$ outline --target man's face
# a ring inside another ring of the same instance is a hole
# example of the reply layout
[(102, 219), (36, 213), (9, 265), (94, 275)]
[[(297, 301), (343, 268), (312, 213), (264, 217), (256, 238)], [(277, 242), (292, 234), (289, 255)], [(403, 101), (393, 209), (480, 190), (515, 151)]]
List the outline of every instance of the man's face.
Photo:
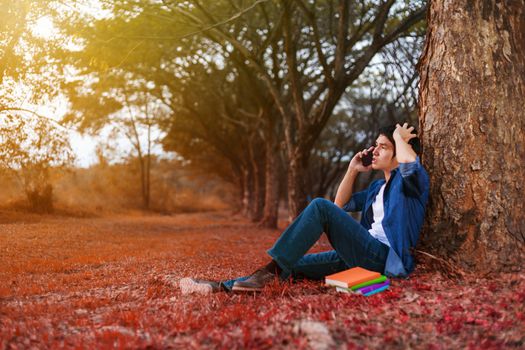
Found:
[(376, 140), (375, 147), (373, 152), (374, 158), (373, 156), (372, 167), (375, 170), (385, 170), (390, 171), (397, 167), (398, 165), (397, 159), (394, 155), (394, 145), (385, 135), (380, 135)]

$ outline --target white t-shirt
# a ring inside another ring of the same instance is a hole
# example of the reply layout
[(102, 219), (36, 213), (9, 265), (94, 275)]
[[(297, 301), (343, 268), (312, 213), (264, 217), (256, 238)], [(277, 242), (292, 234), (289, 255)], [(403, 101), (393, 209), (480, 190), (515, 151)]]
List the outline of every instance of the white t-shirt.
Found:
[(382, 221), (384, 216), (384, 209), (383, 198), (384, 190), (386, 186), (386, 182), (380, 189), (379, 193), (377, 194), (375, 199), (372, 205), (373, 215), (373, 221), (369, 232), (372, 236), (390, 247), (390, 244), (387, 238), (384, 230), (382, 225)]

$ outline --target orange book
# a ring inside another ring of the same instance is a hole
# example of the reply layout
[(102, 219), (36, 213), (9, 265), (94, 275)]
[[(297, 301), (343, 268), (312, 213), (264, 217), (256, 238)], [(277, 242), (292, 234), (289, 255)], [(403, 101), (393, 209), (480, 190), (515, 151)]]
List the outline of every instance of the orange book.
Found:
[(360, 267), (355, 267), (350, 269), (326, 276), (325, 281), (326, 285), (332, 286), (336, 286), (346, 288), (350, 288), (355, 285), (374, 279), (378, 278), (382, 275), (378, 272), (370, 271)]

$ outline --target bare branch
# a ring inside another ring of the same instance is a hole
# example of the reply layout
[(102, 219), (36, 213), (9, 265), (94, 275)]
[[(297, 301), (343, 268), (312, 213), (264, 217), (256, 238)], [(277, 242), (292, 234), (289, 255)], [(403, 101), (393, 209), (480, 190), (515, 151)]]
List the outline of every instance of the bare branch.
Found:
[(323, 68), (323, 72), (328, 85), (330, 86), (333, 85), (333, 78), (331, 74), (331, 70), (327, 62), (326, 57), (322, 51), (321, 42), (314, 12), (310, 11), (304, 4), (301, 0), (296, 0), (296, 1), (308, 20), (308, 21), (312, 27), (313, 31), (314, 42), (318, 58), (320, 63)]

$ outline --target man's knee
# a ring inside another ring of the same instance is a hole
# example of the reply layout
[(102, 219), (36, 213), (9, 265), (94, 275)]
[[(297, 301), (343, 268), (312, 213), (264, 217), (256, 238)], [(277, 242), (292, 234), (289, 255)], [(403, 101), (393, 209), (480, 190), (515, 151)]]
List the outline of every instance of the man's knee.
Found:
[(336, 205), (332, 202), (326, 199), (321, 197), (317, 197), (311, 201), (310, 205), (314, 205), (315, 206), (320, 210), (321, 210), (335, 206)]

